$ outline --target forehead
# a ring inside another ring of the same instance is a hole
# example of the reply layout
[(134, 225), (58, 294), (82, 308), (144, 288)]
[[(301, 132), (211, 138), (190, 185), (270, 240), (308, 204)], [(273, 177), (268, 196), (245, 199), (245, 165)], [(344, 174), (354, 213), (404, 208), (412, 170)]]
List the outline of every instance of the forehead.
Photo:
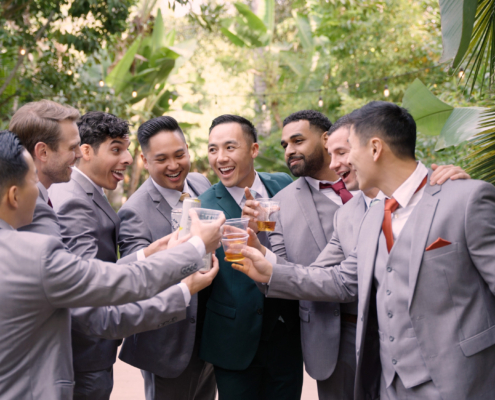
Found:
[(65, 120), (59, 122), (60, 127), (61, 135), (64, 140), (79, 140), (79, 130), (75, 121)]
[(128, 135), (123, 136), (125, 137), (120, 137), (114, 138), (108, 137), (103, 143), (103, 145), (109, 145), (107, 146), (116, 145), (121, 145), (126, 147), (127, 148), (128, 147), (130, 143), (130, 139)]
[(176, 132), (170, 131), (161, 131), (155, 135), (150, 138), (148, 146), (150, 151), (154, 152), (161, 151), (159, 152), (175, 151), (179, 148), (185, 148), (186, 144), (184, 140), (180, 134)]
[(349, 136), (349, 128), (350, 127), (346, 126), (338, 129), (329, 135), (328, 139), (327, 140), (327, 147), (329, 150), (337, 148), (343, 148), (341, 147), (348, 148), (349, 146), (348, 140)]
[(308, 120), (301, 120), (295, 121), (290, 123), (283, 127), (282, 134), (282, 140), (286, 141), (290, 141), (291, 136), (297, 134), (305, 136), (312, 134), (310, 124)]
[(233, 122), (235, 123), (227, 123), (218, 125), (211, 130), (209, 137), (209, 144), (216, 144), (218, 145), (227, 141), (246, 142), (242, 128), (240, 124)]

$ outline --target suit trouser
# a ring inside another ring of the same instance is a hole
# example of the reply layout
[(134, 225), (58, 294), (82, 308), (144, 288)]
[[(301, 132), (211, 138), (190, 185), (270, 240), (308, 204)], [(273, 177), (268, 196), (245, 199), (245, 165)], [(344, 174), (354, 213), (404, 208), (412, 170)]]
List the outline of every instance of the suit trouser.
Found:
[(177, 378), (164, 378), (144, 370), (141, 371), (145, 382), (145, 388), (146, 400), (214, 400), (216, 395), (216, 384), (213, 366), (199, 358), (199, 340), (196, 340), (190, 362), (183, 372)]
[(301, 396), (303, 376), (303, 368), (300, 335), (293, 332), (288, 332), (284, 323), (278, 322), (269, 340), (261, 340), (254, 358), (248, 368), (240, 371), (228, 370), (215, 366), (215, 373), (219, 395), (219, 400), (299, 400)]
[(354, 385), (356, 370), (356, 323), (342, 321), (341, 324), (341, 330), (338, 359), (334, 370), (332, 374), (328, 379), (321, 381), (317, 381), (318, 393), (319, 400), (354, 400)]
[(113, 387), (113, 367), (108, 368), (108, 369), (100, 371), (89, 371), (81, 372), (75, 371), (75, 383), (73, 400), (109, 400)]
[(383, 375), (381, 376), (380, 391), (380, 400), (443, 400), (439, 392), (432, 381), (429, 381), (414, 387), (407, 389), (405, 387), (398, 375), (396, 374), (391, 385), (387, 388)]

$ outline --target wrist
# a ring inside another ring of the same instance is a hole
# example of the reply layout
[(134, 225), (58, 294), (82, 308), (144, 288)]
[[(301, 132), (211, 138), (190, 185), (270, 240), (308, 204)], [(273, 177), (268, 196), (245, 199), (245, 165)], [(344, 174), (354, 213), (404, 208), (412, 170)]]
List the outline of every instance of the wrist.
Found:
[(143, 253), (146, 258), (153, 254), (152, 250), (150, 250), (151, 245), (149, 245), (149, 246), (143, 249)]

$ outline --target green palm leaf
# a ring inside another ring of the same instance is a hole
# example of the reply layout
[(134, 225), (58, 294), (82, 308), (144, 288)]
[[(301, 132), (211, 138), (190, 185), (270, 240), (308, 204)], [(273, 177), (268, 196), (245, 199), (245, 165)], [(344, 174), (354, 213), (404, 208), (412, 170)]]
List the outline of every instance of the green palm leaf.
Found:
[(476, 149), (474, 152), (469, 155), (471, 166), (466, 170), (475, 178), (485, 180), (495, 185), (495, 106), (483, 113), (480, 125), (483, 130), (475, 136), (472, 142)]

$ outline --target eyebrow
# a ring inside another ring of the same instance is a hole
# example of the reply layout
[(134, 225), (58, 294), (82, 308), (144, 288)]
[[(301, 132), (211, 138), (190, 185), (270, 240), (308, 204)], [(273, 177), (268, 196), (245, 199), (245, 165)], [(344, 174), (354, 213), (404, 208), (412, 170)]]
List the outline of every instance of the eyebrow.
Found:
[(117, 144), (124, 144), (122, 140), (116, 139), (114, 139), (110, 144), (110, 145)]
[[(291, 136), (290, 136), (289, 140), (291, 140), (298, 137), (303, 137), (303, 134), (299, 133), (295, 134)], [(285, 140), (281, 140), (281, 142), (280, 142), (282, 146), (287, 142)]]
[[(234, 144), (239, 145), (239, 142), (235, 140), (229, 140), (223, 143), (224, 147), (225, 145)], [(218, 147), (218, 145), (213, 143), (211, 143), (207, 146), (209, 147), (213, 147), (212, 146)]]

